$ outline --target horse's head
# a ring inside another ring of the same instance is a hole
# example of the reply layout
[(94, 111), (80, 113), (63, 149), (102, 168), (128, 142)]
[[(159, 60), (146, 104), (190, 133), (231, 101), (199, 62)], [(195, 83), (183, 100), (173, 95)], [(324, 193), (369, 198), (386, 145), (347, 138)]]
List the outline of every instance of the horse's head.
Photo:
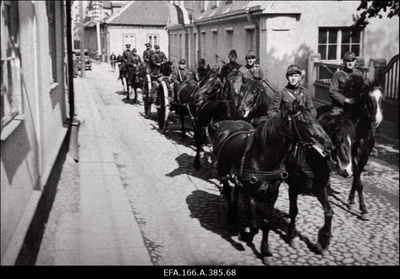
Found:
[(218, 76), (214, 76), (206, 81), (193, 95), (194, 99), (199, 100), (199, 99), (203, 99), (216, 100), (219, 95), (219, 91), (221, 91), (223, 85), (221, 80)]
[(372, 124), (372, 128), (376, 128), (379, 126), (383, 119), (382, 105), (383, 95), (382, 90), (378, 83), (367, 80), (363, 81), (364, 82), (359, 88), (361, 89), (359, 90), (360, 94), (355, 98), (355, 103), (351, 107), (347, 107), (344, 112), (347, 117), (355, 122), (359, 119), (367, 120)]
[(239, 106), (239, 112), (242, 116), (245, 119), (249, 117), (250, 113), (256, 110), (262, 105), (264, 101), (267, 96), (264, 88), (259, 81), (255, 80), (250, 80), (245, 84), (243, 85), (241, 90), (243, 93), (243, 97)]
[(299, 105), (298, 101), (294, 101), (293, 106), (286, 114), (287, 119), (286, 120), (289, 125), (289, 129), (291, 130), (291, 136), (295, 142), (302, 144), (308, 147), (313, 147), (322, 157), (330, 156), (333, 148), (332, 142), (329, 136), (310, 111)]
[(243, 84), (242, 80), (242, 75), (239, 70), (235, 69), (227, 75), (226, 84), (227, 89), (231, 95), (235, 102), (236, 107), (237, 105), (238, 107), (243, 97), (243, 94), (241, 90), (242, 84)]
[(340, 114), (336, 115), (332, 115), (330, 112), (326, 112), (319, 118), (319, 122), (325, 130), (330, 136), (335, 148), (334, 149), (331, 156), (337, 167), (339, 174), (346, 178), (351, 177), (353, 173), (352, 156), (352, 147), (355, 140), (355, 127), (352, 121), (344, 117)]
[(172, 74), (173, 70), (174, 70), (174, 66), (172, 62), (168, 61), (164, 63), (163, 63), (160, 68), (160, 72), (165, 76), (170, 76), (168, 75)]

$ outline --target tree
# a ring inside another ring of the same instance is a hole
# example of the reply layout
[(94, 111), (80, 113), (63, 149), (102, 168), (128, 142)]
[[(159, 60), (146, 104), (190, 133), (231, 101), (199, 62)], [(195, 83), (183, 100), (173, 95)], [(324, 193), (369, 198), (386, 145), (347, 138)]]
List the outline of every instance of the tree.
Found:
[(382, 10), (385, 14), (389, 9), (389, 13), (387, 15), (388, 18), (391, 18), (395, 16), (399, 17), (399, 13), (400, 1), (379, 1), (361, 0), (361, 2), (357, 9), (358, 11), (362, 10), (362, 11), (359, 17), (356, 21), (352, 26), (353, 31), (362, 29), (366, 27), (369, 23), (369, 18), (374, 18), (376, 17), (381, 18), (384, 16), (381, 14)]

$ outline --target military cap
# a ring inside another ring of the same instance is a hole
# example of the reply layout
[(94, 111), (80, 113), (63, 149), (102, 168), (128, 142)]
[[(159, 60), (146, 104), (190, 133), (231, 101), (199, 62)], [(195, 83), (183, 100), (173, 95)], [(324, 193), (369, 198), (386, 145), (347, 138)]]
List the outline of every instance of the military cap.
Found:
[(233, 56), (237, 57), (237, 54), (235, 50), (231, 50), (229, 53), (229, 56)]
[(185, 65), (186, 63), (185, 59), (181, 59), (179, 62), (179, 64), (181, 64)]
[(145, 46), (147, 47), (152, 45), (150, 43), (146, 43)]
[(160, 46), (158, 45), (154, 45), (155, 50), (156, 49), (160, 49)]
[(132, 52), (137, 52), (137, 50), (138, 49), (134, 48), (133, 47)]
[(258, 57), (251, 51), (249, 51), (245, 58), (246, 59), (253, 59)]
[(299, 73), (297, 74), (302, 74), (300, 67), (297, 65), (290, 65), (287, 69), (287, 71), (286, 75), (288, 76), (290, 74)]
[(343, 60), (355, 60), (356, 58), (356, 56), (353, 52), (349, 51), (345, 53), (343, 57)]
[(128, 48), (132, 47), (131, 46), (131, 44), (126, 44), (125, 46)]

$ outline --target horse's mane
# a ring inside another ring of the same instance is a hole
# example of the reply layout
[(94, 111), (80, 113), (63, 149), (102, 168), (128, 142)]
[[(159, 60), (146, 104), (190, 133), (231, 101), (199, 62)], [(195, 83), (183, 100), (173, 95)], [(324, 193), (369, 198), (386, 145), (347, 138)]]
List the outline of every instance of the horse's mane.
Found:
[(275, 115), (257, 127), (255, 134), (255, 138), (261, 142), (266, 144), (266, 145), (275, 143), (282, 140), (284, 134), (282, 132), (286, 131), (287, 129), (286, 125), (284, 120), (287, 115), (289, 111), (288, 109), (282, 109)]
[(326, 112), (319, 118), (319, 122), (326, 132), (331, 136), (339, 131), (342, 131), (344, 135), (349, 135), (352, 139), (355, 138), (355, 129), (354, 124), (352, 121), (345, 117), (341, 114), (335, 115), (331, 115), (331, 113), (330, 112)]

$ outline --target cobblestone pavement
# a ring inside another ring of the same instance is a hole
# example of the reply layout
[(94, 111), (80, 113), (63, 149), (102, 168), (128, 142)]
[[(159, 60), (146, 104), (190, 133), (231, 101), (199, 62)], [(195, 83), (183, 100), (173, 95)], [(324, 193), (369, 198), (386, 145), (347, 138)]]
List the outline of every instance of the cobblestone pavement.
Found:
[[(157, 131), (156, 113), (149, 120), (143, 117), (143, 104), (139, 93), (139, 105), (127, 101), (121, 91), (123, 87), (117, 79), (117, 73), (112, 71), (109, 65), (102, 64), (93, 66), (93, 71), (86, 73), (86, 81), (96, 88), (94, 96), (104, 123), (104, 137), (110, 137), (114, 150), (114, 154), (121, 179), (127, 192), (136, 220), (139, 224), (145, 243), (154, 265), (263, 265), (259, 257), (260, 233), (255, 237), (252, 245), (241, 242), (227, 231), (227, 209), (225, 200), (221, 194), (209, 156), (210, 147), (205, 147), (204, 157), (201, 159), (202, 169), (197, 171), (192, 167), (195, 153), (190, 122), (185, 122), (189, 132), (186, 138), (182, 139), (180, 135), (180, 124), (177, 116), (171, 115), (168, 130), (164, 136)], [(275, 225), (269, 241), (277, 265), (349, 266), (358, 265), (399, 265), (399, 187), (398, 142), (382, 138), (377, 144), (379, 159), (371, 158), (362, 177), (365, 187), (365, 198), (370, 214), (370, 221), (362, 221), (359, 217), (359, 211), (348, 209), (346, 203), (352, 181), (335, 175), (331, 179), (332, 187), (337, 193), (330, 198), (335, 213), (332, 224), (332, 238), (328, 255), (316, 254), (316, 245), (317, 233), (324, 220), (322, 207), (314, 196), (300, 196), (298, 202), (299, 213), (297, 219), (297, 229), (301, 235), (300, 247), (296, 250), (290, 247), (285, 238), (289, 220), (288, 215), (289, 204), (286, 184), (282, 184), (275, 208)], [(242, 208), (240, 214), (241, 220), (246, 221)]]

